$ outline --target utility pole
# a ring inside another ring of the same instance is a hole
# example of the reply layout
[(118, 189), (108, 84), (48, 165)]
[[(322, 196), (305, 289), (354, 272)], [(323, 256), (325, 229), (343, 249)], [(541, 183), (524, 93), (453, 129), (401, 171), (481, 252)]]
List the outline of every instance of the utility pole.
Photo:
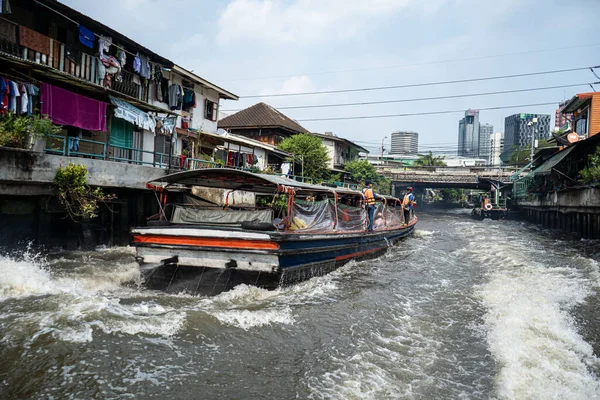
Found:
[(382, 138), (381, 153), (381, 158), (382, 166), (384, 163), (383, 158), (385, 149), (384, 144), (385, 139), (387, 139), (387, 136), (385, 136)]

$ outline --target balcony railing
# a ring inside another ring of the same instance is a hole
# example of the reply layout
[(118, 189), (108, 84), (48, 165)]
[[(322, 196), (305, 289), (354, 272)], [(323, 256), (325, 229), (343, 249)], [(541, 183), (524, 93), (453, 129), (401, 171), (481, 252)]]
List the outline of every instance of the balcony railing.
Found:
[[(66, 45), (56, 40), (25, 27), (17, 25), (4, 19), (0, 19), (0, 51), (14, 55), (35, 63), (46, 65), (77, 78), (99, 85), (103, 85), (103, 79), (97, 77), (97, 69), (99, 60), (97, 56), (88, 54), (75, 48)], [(111, 89), (143, 101), (147, 95), (147, 90), (134, 81), (134, 74), (121, 69), (121, 79), (112, 78)], [(19, 31), (22, 38), (19, 45), (15, 40)]]
[(120, 82), (115, 79), (112, 83), (112, 89), (124, 94), (128, 95), (132, 97), (140, 99), (141, 97), (141, 86), (134, 82), (134, 74), (124, 70), (121, 70), (121, 76), (122, 78)]

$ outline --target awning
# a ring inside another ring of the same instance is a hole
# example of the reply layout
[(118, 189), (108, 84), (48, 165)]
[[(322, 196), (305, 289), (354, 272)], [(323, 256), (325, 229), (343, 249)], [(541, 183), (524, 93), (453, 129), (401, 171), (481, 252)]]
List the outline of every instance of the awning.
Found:
[(536, 175), (540, 174), (543, 175), (547, 175), (551, 173), (554, 167), (560, 163), (576, 146), (571, 146), (559, 152), (551, 157), (547, 160), (539, 167), (532, 172)]
[(154, 133), (156, 128), (156, 121), (154, 117), (147, 113), (126, 102), (111, 95), (109, 95), (110, 101), (115, 107), (114, 113), (117, 118), (123, 119), (142, 128), (150, 131)]

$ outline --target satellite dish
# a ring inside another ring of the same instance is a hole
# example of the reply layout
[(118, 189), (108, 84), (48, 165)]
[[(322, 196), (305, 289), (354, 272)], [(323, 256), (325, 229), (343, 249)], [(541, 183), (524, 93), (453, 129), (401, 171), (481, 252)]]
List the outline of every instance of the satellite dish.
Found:
[(569, 142), (570, 143), (574, 143), (578, 141), (579, 141), (579, 136), (576, 132), (572, 132), (568, 134), (567, 139)]

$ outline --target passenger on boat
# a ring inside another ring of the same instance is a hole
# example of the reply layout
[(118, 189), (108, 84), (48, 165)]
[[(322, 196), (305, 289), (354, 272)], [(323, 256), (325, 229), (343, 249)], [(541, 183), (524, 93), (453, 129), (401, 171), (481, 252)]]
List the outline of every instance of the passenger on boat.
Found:
[(412, 192), (413, 191), (412, 187), (407, 187), (407, 192), (403, 199), (402, 204), (403, 211), (404, 215), (404, 219), (405, 221), (404, 225), (408, 225), (410, 223), (412, 210), (413, 210), (414, 196)]
[(383, 198), (383, 197), (375, 193), (373, 189), (373, 184), (369, 179), (365, 183), (365, 187), (362, 191), (365, 198), (367, 208), (368, 218), (368, 225), (367, 229), (370, 231), (373, 231), (374, 224), (373, 223), (374, 219), (375, 207), (375, 203), (377, 198)]

